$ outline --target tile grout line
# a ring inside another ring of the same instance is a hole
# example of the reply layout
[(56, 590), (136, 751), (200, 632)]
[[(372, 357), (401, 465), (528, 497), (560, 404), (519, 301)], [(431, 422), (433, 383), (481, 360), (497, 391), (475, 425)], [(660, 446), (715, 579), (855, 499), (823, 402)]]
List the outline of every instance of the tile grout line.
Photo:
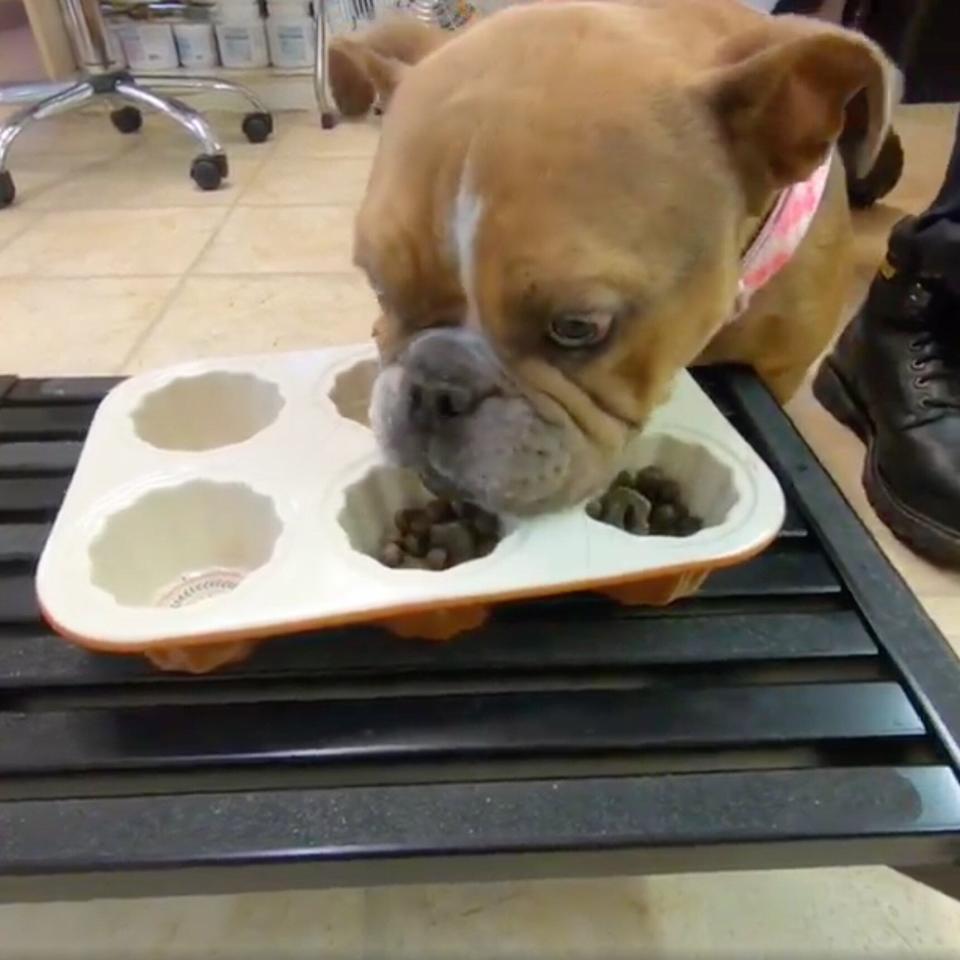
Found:
[[(183, 271), (179, 273), (122, 273), (62, 275), (0, 274), (0, 284), (29, 281), (41, 281), (45, 283), (66, 283), (89, 280), (118, 280), (125, 281), (148, 280), (159, 280), (175, 278), (185, 275)], [(249, 280), (268, 279), (306, 279), (324, 277), (345, 279), (361, 277), (359, 270), (342, 269), (340, 270), (238, 272), (222, 271), (207, 273), (192, 273), (191, 276), (200, 279), (245, 279)]]
[(275, 128), (267, 144), (256, 145), (260, 148), (257, 152), (259, 161), (251, 171), (246, 185), (239, 189), (229, 205), (231, 210), (237, 206), (243, 194), (248, 191), (262, 171), (267, 162), (276, 154), (279, 143)]
[[(220, 234), (236, 207), (240, 197), (247, 188), (243, 187), (223, 209), (223, 214), (216, 226), (191, 262), (181, 274), (159, 307), (155, 316), (142, 330), (121, 360), (115, 372), (124, 373), (144, 348), (161, 324), (163, 319), (192, 276), (194, 269)], [(277, 143), (275, 139), (270, 145), (270, 149), (264, 151), (260, 163), (252, 173), (251, 180), (256, 177), (269, 158), (276, 151)]]
[[(81, 163), (79, 167), (65, 172), (61, 176), (42, 187), (38, 190), (34, 199), (39, 199), (64, 186), (72, 179), (86, 176), (103, 166), (125, 157), (136, 149), (133, 145), (125, 144), (114, 154), (89, 158)], [(70, 212), (71, 208), (59, 208), (55, 206), (39, 208), (44, 212)]]
[[(190, 278), (196, 276), (196, 269), (223, 230), (236, 208), (260, 206), (286, 206), (279, 204), (253, 204), (241, 203), (272, 158), (285, 156), (280, 146), (282, 139), (274, 138), (265, 150), (258, 150), (258, 162), (253, 166), (249, 179), (221, 209), (222, 214), (215, 227), (187, 267), (178, 274), (86, 274), (74, 276), (37, 277), (29, 274), (0, 277), (0, 281), (17, 281), (72, 282), (99, 279), (120, 279), (125, 280), (175, 278), (171, 288), (118, 364), (113, 367), (115, 373), (125, 372), (151, 339)], [(130, 144), (120, 148), (115, 154), (89, 159), (79, 167), (43, 188), (38, 195), (61, 186), (74, 177), (87, 175), (111, 162), (128, 161), (143, 144)], [(256, 274), (244, 273), (202, 275), (214, 278), (218, 276), (265, 280), (271, 277), (309, 277), (326, 276), (346, 278), (354, 276), (353, 272), (346, 270), (313, 272), (298, 271)], [(34, 217), (0, 246), (1, 250), (49, 217), (51, 209), (40, 209)], [(355, 209), (356, 203), (302, 203), (295, 206), (321, 209), (340, 208)], [(359, 161), (372, 159), (372, 154), (364, 156), (344, 156), (328, 158)], [(199, 210), (217, 207), (197, 207), (183, 208), (191, 213)], [(177, 208), (175, 204), (163, 209)], [(134, 207), (125, 209), (138, 210)]]
[[(161, 324), (168, 311), (189, 280), (202, 275), (195, 273), (196, 268), (229, 221), (234, 212), (240, 205), (240, 199), (253, 185), (271, 157), (276, 153), (278, 142), (274, 141), (263, 156), (246, 185), (224, 209), (224, 215), (179, 279), (165, 298), (153, 320), (145, 326), (121, 361), (117, 372), (125, 372), (148, 343)], [(337, 271), (334, 276), (352, 276), (345, 271)], [(315, 276), (318, 274), (306, 274), (294, 273), (293, 276)], [(229, 276), (241, 276), (250, 278), (250, 274), (233, 274)], [(203, 278), (219, 274), (203, 274)], [(263, 276), (277, 276), (277, 274), (266, 274)], [(329, 276), (333, 271), (326, 271)]]
[(222, 231), (238, 206), (241, 197), (251, 185), (276, 149), (277, 142), (274, 138), (269, 145), (269, 149), (264, 151), (259, 163), (253, 171), (246, 186), (237, 190), (236, 194), (225, 207), (223, 216), (207, 241), (184, 271), (181, 280), (180, 287), (186, 279), (195, 275), (194, 271), (207, 251)]
[[(47, 211), (64, 213), (103, 212), (114, 213), (147, 210), (164, 210), (181, 209), (185, 210), (230, 209), (236, 204), (240, 193), (244, 192), (245, 188), (238, 188), (237, 195), (224, 203), (207, 202), (186, 203), (182, 201), (151, 204), (112, 202), (109, 195), (96, 201), (90, 206), (84, 205), (60, 207), (47, 207)], [(140, 144), (133, 144), (116, 155), (89, 162), (82, 168), (46, 186), (39, 192), (39, 196), (66, 185), (73, 176), (82, 177), (94, 174), (101, 168), (107, 164), (126, 159), (136, 159), (135, 155), (138, 151), (150, 149)], [(193, 185), (188, 173), (183, 173), (186, 184), (184, 189), (190, 189)]]
[(159, 326), (170, 307), (182, 291), (191, 275), (192, 267), (206, 252), (219, 234), (228, 219), (233, 207), (229, 206), (224, 208), (224, 213), (216, 227), (211, 232), (191, 263), (186, 269), (182, 271), (167, 296), (163, 300), (152, 320), (147, 323), (115, 369), (114, 373), (123, 373), (146, 344)]
[[(43, 219), (47, 211), (39, 211), (35, 214), (32, 214), (32, 219), (30, 219), (12, 234), (0, 243), (0, 253), (6, 249), (30, 230), (37, 225), (39, 221)], [(1, 280), (3, 275), (0, 275)]]
[(124, 374), (128, 366), (162, 320), (173, 301), (183, 288), (186, 280), (186, 274), (181, 274), (168, 293), (161, 301), (154, 316), (147, 323), (134, 340), (132, 345), (123, 356), (118, 364), (114, 365), (111, 372), (115, 374)]

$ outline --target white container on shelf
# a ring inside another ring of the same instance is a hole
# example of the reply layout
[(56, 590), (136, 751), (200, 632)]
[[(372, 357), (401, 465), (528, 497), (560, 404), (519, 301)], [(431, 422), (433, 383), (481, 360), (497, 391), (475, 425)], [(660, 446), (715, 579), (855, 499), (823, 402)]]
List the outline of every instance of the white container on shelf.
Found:
[(310, 67), (314, 64), (315, 54), (316, 27), (310, 0), (269, 0), (268, 9), (267, 30), (271, 59), (275, 67), (286, 68)]
[(128, 22), (118, 26), (116, 33), (122, 47), (127, 63), (132, 70), (164, 70), (175, 69), (180, 65), (172, 27), (169, 23), (147, 22)]
[(218, 0), (212, 10), (221, 61), (224, 67), (236, 69), (250, 69), (268, 66), (270, 62), (266, 31), (259, 0)]
[(218, 66), (220, 62), (214, 30), (212, 23), (184, 22), (173, 24), (173, 30), (180, 61), (184, 67), (209, 68)]
[(105, 18), (106, 29), (104, 35), (110, 69), (121, 69), (127, 67), (128, 63), (117, 31), (125, 22), (114, 18)]

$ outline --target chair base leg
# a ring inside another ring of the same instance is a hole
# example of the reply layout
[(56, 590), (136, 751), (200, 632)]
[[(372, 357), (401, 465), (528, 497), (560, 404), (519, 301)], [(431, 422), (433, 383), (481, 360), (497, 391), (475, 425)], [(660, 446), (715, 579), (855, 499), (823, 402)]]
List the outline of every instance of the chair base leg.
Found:
[(896, 868), (898, 872), (955, 900), (960, 900), (960, 866), (951, 866), (947, 865), (936, 867), (903, 868)]
[(81, 81), (66, 87), (63, 87), (33, 105), (24, 106), (7, 119), (0, 127), (0, 209), (11, 206), (16, 196), (16, 190), (12, 175), (7, 168), (8, 155), (14, 142), (26, 128), (35, 122), (75, 108), (91, 100), (96, 95), (92, 86), (88, 81)]
[(242, 130), (251, 143), (265, 142), (273, 132), (273, 117), (258, 98), (246, 88), (238, 84), (217, 78), (159, 76), (136, 77), (125, 70), (92, 75), (70, 85), (32, 85), (9, 92), (9, 101), (23, 102), (40, 95), (40, 102), (23, 107), (0, 126), (0, 209), (12, 205), (16, 195), (13, 179), (7, 167), (7, 156), (14, 141), (30, 123), (77, 107), (95, 98), (106, 97), (113, 108), (109, 118), (120, 133), (131, 134), (141, 129), (143, 108), (160, 113), (176, 123), (199, 144), (200, 152), (191, 165), (190, 175), (199, 188), (206, 190), (217, 189), (228, 175), (228, 163), (223, 147), (203, 115), (187, 103), (161, 91), (208, 92), (231, 93), (244, 99), (255, 109), (243, 117)]

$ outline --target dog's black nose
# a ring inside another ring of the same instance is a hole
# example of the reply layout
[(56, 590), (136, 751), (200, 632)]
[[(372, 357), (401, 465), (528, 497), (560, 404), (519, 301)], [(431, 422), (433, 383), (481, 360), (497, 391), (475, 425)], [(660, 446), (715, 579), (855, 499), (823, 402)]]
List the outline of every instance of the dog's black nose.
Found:
[(454, 429), (454, 425), (476, 411), (487, 397), (493, 394), (497, 387), (498, 367), (489, 347), (476, 332), (455, 328), (436, 328), (420, 334), (413, 339), (402, 356), (401, 362), (404, 369), (406, 386), (400, 400), (409, 423), (423, 431)]
[(414, 378), (409, 385), (409, 414), (412, 421), (418, 426), (426, 428), (437, 426), (441, 422), (468, 414), (476, 407), (477, 398), (473, 390), (466, 385), (440, 382), (430, 383)]

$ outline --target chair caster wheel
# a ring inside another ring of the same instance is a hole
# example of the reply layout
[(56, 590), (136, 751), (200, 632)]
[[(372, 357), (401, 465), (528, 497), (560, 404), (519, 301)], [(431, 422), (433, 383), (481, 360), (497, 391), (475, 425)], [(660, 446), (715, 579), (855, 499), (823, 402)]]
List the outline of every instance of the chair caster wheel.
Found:
[(244, 117), (242, 123), (242, 131), (250, 143), (261, 143), (266, 141), (273, 132), (274, 127), (272, 115), (265, 112), (251, 112)]
[(330, 112), (323, 112), (321, 115), (321, 125), (322, 129), (327, 130), (333, 129), (337, 123), (337, 118), (335, 114)]
[(222, 182), (228, 175), (228, 167), (226, 155), (221, 154), (216, 155), (203, 155), (196, 157), (191, 165), (190, 176), (201, 190), (210, 191), (218, 189)]
[(863, 178), (858, 178), (847, 170), (847, 189), (850, 205), (856, 209), (865, 209), (870, 207), (889, 193), (897, 184), (901, 177), (904, 165), (904, 152), (900, 138), (895, 131), (890, 129), (872, 168)]
[(114, 110), (110, 114), (110, 119), (114, 127), (122, 134), (129, 134), (137, 132), (141, 129), (143, 122), (143, 118), (141, 112), (136, 108), (132, 106), (125, 106)]
[(2, 171), (0, 174), (0, 209), (6, 208), (12, 204), (15, 198), (16, 192), (14, 182), (10, 171)]

